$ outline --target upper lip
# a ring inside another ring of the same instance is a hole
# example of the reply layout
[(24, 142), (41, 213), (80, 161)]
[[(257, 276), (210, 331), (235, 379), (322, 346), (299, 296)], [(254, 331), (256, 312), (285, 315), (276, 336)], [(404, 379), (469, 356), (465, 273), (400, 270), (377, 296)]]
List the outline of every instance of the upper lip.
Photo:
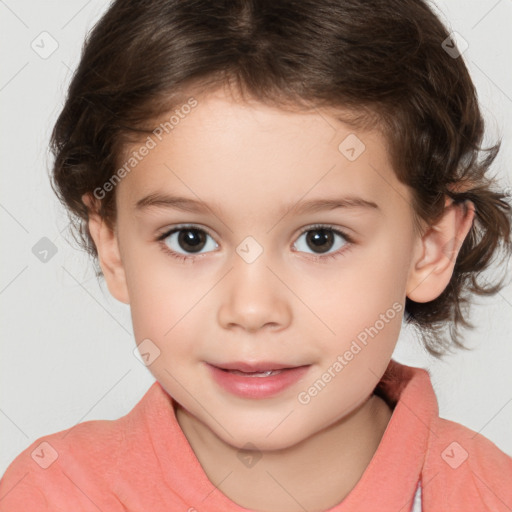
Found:
[(276, 370), (288, 368), (295, 368), (302, 365), (285, 364), (276, 362), (260, 361), (262, 362), (254, 362), (250, 363), (246, 362), (239, 362), (215, 363), (216, 364), (210, 363), (211, 365), (224, 370), (236, 370), (249, 373), (252, 372), (263, 372), (272, 370)]

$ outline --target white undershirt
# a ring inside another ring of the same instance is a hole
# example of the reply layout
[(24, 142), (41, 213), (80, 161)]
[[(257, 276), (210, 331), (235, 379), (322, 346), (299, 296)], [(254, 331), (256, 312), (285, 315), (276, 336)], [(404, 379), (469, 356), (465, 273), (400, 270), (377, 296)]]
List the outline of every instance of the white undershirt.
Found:
[(421, 482), (418, 482), (418, 484), (416, 492), (413, 501), (413, 505), (411, 511), (412, 512), (420, 512), (422, 511), (421, 498)]

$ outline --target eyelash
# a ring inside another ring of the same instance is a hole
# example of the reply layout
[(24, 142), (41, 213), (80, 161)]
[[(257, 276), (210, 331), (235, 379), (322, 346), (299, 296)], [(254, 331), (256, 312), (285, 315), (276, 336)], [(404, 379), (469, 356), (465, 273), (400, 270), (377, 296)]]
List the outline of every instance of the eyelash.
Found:
[[(320, 224), (315, 224), (308, 227), (301, 232), (298, 237), (299, 238), (305, 233), (319, 229), (325, 229), (331, 231), (345, 239), (346, 243), (342, 248), (337, 250), (336, 252), (324, 255), (316, 255), (308, 253), (307, 257), (316, 262), (325, 263), (329, 260), (343, 256), (354, 246), (354, 241), (352, 237), (335, 227), (330, 225)], [(204, 255), (187, 256), (171, 250), (164, 241), (167, 237), (176, 232), (188, 229), (194, 229), (202, 231), (213, 237), (206, 229), (193, 225), (184, 225), (168, 230), (162, 234), (157, 236), (156, 240), (159, 246), (165, 254), (169, 255), (179, 261), (184, 262), (190, 261), (193, 264), (197, 258)]]

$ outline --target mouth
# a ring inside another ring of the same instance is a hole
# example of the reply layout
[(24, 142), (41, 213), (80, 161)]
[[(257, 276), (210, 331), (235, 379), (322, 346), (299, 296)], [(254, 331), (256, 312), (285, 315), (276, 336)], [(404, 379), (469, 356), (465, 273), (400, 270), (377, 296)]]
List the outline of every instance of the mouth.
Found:
[(254, 363), (238, 362), (233, 362), (229, 363), (206, 363), (209, 369), (214, 381), (224, 390), (232, 394), (246, 398), (266, 398), (277, 395), (286, 389), (292, 386), (306, 374), (309, 369), (310, 365), (304, 365), (296, 366), (274, 362), (258, 362)]
[(213, 365), (223, 371), (229, 372), (246, 376), (267, 376), (289, 369), (299, 367), (294, 365), (290, 365), (274, 362), (258, 362), (254, 363), (238, 362), (229, 362), (227, 363), (222, 363)]
[(272, 370), (262, 371), (248, 372), (237, 370), (231, 370), (219, 368), (221, 371), (228, 372), (234, 375), (240, 375), (246, 377), (268, 377), (272, 375), (276, 375), (282, 372), (284, 370), (278, 369), (280, 370)]

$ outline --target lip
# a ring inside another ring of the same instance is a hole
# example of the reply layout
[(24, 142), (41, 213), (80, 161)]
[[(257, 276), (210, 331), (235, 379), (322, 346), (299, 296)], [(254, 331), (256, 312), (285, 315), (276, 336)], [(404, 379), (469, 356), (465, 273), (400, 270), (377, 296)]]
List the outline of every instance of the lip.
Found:
[(273, 370), (277, 370), (287, 368), (293, 368), (297, 366), (292, 365), (288, 365), (276, 362), (271, 362), (263, 361), (261, 362), (256, 362), (252, 363), (244, 362), (235, 362), (221, 363), (217, 364), (209, 363), (211, 365), (221, 369), (230, 370), (236, 370), (244, 372), (263, 372)]
[[(243, 398), (260, 399), (269, 398), (277, 395), (297, 382), (306, 374), (311, 365), (293, 366), (280, 363), (270, 362), (247, 363), (243, 362), (231, 362), (233, 363), (206, 364), (214, 381), (222, 388), (232, 394)], [(273, 375), (256, 377), (249, 375), (245, 376), (238, 373), (233, 373), (229, 370), (247, 373), (264, 372), (275, 370), (280, 372)]]

